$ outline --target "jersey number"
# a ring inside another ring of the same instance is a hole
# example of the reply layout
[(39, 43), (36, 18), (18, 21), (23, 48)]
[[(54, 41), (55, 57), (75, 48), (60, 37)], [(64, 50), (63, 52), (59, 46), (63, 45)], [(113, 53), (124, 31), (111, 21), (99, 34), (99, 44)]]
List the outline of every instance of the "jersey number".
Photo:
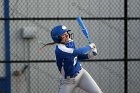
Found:
[(75, 66), (77, 61), (77, 57), (75, 57), (74, 60), (73, 66)]

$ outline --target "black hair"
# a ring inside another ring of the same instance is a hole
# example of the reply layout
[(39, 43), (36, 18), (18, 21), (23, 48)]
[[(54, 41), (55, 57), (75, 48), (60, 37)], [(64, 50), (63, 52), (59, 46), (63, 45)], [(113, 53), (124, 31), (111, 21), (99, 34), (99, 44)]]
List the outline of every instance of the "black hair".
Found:
[[(59, 42), (53, 42), (45, 44), (44, 45), (42, 48), (44, 48), (44, 47), (49, 45), (53, 45), (57, 43), (62, 44), (66, 44), (63, 42), (61, 42), (62, 40), (61, 36), (58, 36), (59, 40)], [(71, 33), (67, 32), (69, 36), (69, 38), (73, 39), (73, 33), (69, 34)]]

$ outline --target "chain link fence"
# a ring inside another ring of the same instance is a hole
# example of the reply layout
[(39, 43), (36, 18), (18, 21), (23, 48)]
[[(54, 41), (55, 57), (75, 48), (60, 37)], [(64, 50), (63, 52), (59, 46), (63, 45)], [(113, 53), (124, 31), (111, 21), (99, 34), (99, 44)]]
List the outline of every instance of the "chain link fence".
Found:
[(4, 2), (3, 0), (0, 0), (0, 18), (4, 18), (4, 4), (3, 6)]
[[(44, 20), (38, 21), (22, 21), (18, 20), (20, 21), (11, 21), (11, 45), (11, 60), (23, 60), (21, 61), (30, 60), (53, 60), (55, 59), (54, 52), (54, 46), (49, 46), (43, 49), (45, 50), (41, 51), (38, 51), (38, 48), (40, 48), (42, 44), (40, 43), (45, 43), (52, 42), (52, 40), (50, 36), (50, 32), (53, 27), (57, 24), (62, 23), (60, 24), (64, 24), (69, 27), (68, 28), (72, 30), (71, 32), (74, 33), (74, 39), (77, 47), (82, 47), (88, 44), (87, 40), (86, 39), (80, 30), (79, 26), (78, 25), (75, 20), (69, 21), (70, 20), (58, 21), (48, 21)], [(96, 59), (120, 59), (124, 58), (124, 40), (123, 21), (116, 20), (114, 21), (109, 20), (111, 21), (90, 20), (87, 20), (83, 21), (89, 30), (90, 31), (89, 33), (91, 37), (91, 40), (96, 43), (96, 45), (98, 48), (100, 54), (98, 55)], [(21, 29), (24, 28), (26, 29), (27, 27), (31, 27), (31, 29), (34, 29), (35, 37), (35, 38), (31, 40), (23, 39), (21, 35)], [(101, 47), (104, 46), (106, 47)]]
[(3, 32), (4, 26), (4, 21), (0, 20), (0, 39), (1, 37), (0, 42), (0, 52), (1, 52), (0, 56), (0, 60), (4, 60), (4, 30)]
[(131, 20), (129, 21), (128, 22), (128, 51), (129, 49), (128, 54), (128, 58), (131, 59), (136, 59), (133, 61), (128, 61), (128, 89), (129, 93), (138, 93), (140, 90), (138, 87), (140, 84), (136, 82), (140, 80), (139, 76), (140, 76), (139, 70), (140, 71), (139, 67), (140, 63), (139, 64), (140, 60), (137, 59), (140, 59), (140, 52), (138, 48), (140, 47), (139, 40), (140, 34), (139, 30), (140, 20)]
[(138, 93), (140, 91), (139, 86), (140, 84), (136, 81), (139, 81), (140, 80), (139, 75), (140, 77), (140, 72), (139, 74), (140, 69), (138, 69), (138, 66), (140, 66), (140, 62), (139, 64), (140, 61), (129, 61), (128, 64), (128, 93)]
[[(58, 71), (57, 70), (57, 66), (56, 68), (55, 63), (30, 63), (28, 64), (12, 63), (12, 70), (13, 74), (15, 71), (22, 71), (25, 66), (29, 66), (28, 67), (21, 75), (18, 75), (12, 74), (12, 87), (13, 93), (17, 92), (19, 93), (23, 93), (23, 91), (29, 93), (27, 92), (36, 93), (40, 93), (44, 92), (57, 93), (59, 89), (59, 85), (60, 79), (59, 81), (60, 75)], [(105, 93), (111, 93), (117, 91), (115, 92), (123, 93), (124, 89), (124, 83), (123, 61), (117, 62), (118, 61), (110, 62), (90, 62), (86, 61), (88, 62), (82, 62), (82, 66), (88, 71), (95, 80), (97, 83)], [(74, 93), (85, 93), (84, 91), (78, 88), (77, 88)]]
[(139, 18), (140, 17), (140, 13), (139, 4), (140, 4), (139, 0), (135, 0), (132, 2), (133, 1), (128, 1), (128, 17), (135, 17)]
[[(4, 28), (4, 21), (2, 20), (0, 20), (0, 39), (1, 37), (0, 42), (0, 52), (1, 52), (0, 56), (0, 60), (4, 60), (4, 30), (3, 32)], [(3, 4), (3, 0), (0, 0), (0, 18), (3, 18), (4, 16), (4, 12), (3, 8), (4, 8)]]
[(5, 64), (1, 63), (0, 64), (0, 69), (1, 67), (0, 72), (0, 77), (4, 77), (5, 75)]
[[(60, 76), (56, 66), (54, 50), (54, 46), (49, 46), (45, 47), (42, 51), (38, 50), (42, 45), (42, 43), (48, 43), (53, 41), (50, 36), (50, 32), (53, 27), (59, 24), (63, 24), (67, 26), (71, 31), (74, 35), (74, 40), (77, 47), (82, 47), (88, 44), (87, 40), (82, 33), (80, 28), (74, 19), (78, 16), (80, 16), (84, 19), (83, 21), (87, 28), (92, 41), (96, 44), (98, 50), (98, 54), (95, 60), (90, 60), (82, 61), (82, 65), (91, 75), (95, 80), (104, 93), (137, 93), (140, 91), (139, 86), (140, 86), (139, 79), (140, 74), (139, 72), (140, 52), (139, 48), (140, 46), (139, 42), (140, 32), (139, 33), (140, 25), (140, 10), (139, 6), (140, 2), (139, 0), (127, 1), (127, 28), (125, 32), (126, 25), (124, 24), (126, 19), (124, 15), (125, 11), (125, 5), (124, 7), (125, 0), (105, 0), (107, 1), (99, 0), (77, 0), (79, 1), (71, 0), (10, 0), (9, 4), (10, 6), (10, 36), (11, 76), (11, 93), (57, 93), (59, 89)], [(5, 61), (5, 55), (4, 20), (4, 0), (0, 0), (0, 39), (0, 50), (1, 54), (0, 57), (0, 61)], [(30, 39), (25, 39), (22, 35), (22, 31), (26, 30), (33, 31), (34, 38)], [(5, 69), (5, 63), (0, 63), (0, 77), (4, 77), (6, 72)], [(84, 93), (86, 92), (78, 88), (73, 93)], [(129, 69), (125, 69), (125, 60), (127, 60), (128, 64), (128, 68)], [(124, 84), (126, 77), (128, 77), (128, 86)], [(125, 50), (127, 46), (127, 59), (125, 59)], [(127, 45), (125, 45), (125, 38), (127, 34)], [(128, 75), (124, 74), (126, 70), (128, 71)], [(125, 85), (129, 88), (125, 89)]]
[(123, 17), (124, 15), (124, 1), (122, 0), (107, 0), (106, 2), (99, 0), (85, 0), (87, 1), (81, 0), (83, 1), (77, 0), (79, 1), (71, 0), (72, 1), (66, 0), (50, 0), (52, 1), (46, 0), (40, 0), (42, 1), (36, 0), (29, 0), (31, 1), (23, 0), (22, 1), (16, 0), (10, 0), (10, 16), (15, 18), (18, 17), (23, 18), (28, 17), (26, 18), (33, 17), (42, 18), (46, 17), (50, 18), (63, 17), (77, 17), (79, 14), (82, 17)]
[[(131, 20), (129, 21), (128, 22), (128, 51), (129, 49), (128, 54), (128, 58), (133, 59), (139, 59), (140, 57), (139, 53), (140, 54), (139, 46), (140, 48), (139, 40), (140, 34), (139, 30), (140, 28), (139, 23), (140, 25), (140, 20)], [(134, 46), (136, 47), (133, 47)]]

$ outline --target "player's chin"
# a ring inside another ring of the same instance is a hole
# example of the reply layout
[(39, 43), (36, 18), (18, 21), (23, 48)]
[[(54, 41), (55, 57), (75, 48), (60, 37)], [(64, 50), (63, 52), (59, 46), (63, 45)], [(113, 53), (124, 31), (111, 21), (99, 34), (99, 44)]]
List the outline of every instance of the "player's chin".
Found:
[(65, 39), (65, 43), (69, 42), (69, 39)]
[(64, 39), (60, 42), (67, 43), (69, 41), (66, 37), (65, 39)]
[(67, 43), (69, 40), (68, 36), (65, 40)]

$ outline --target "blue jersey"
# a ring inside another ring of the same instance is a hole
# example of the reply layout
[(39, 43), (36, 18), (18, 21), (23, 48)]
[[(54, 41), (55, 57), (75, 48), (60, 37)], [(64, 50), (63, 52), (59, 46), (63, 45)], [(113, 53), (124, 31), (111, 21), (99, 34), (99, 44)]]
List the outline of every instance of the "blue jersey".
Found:
[(82, 48), (75, 48), (75, 44), (74, 44), (73, 40), (69, 40), (69, 42), (65, 44), (57, 44), (56, 47), (55, 51), (56, 59), (56, 63), (59, 70), (61, 74), (63, 74), (64, 77), (71, 76), (72, 76), (77, 73), (79, 72), (80, 69), (81, 71), (81, 67), (80, 60), (83, 59), (88, 59), (88, 54), (84, 54), (87, 53), (91, 48), (90, 46), (86, 46)]

